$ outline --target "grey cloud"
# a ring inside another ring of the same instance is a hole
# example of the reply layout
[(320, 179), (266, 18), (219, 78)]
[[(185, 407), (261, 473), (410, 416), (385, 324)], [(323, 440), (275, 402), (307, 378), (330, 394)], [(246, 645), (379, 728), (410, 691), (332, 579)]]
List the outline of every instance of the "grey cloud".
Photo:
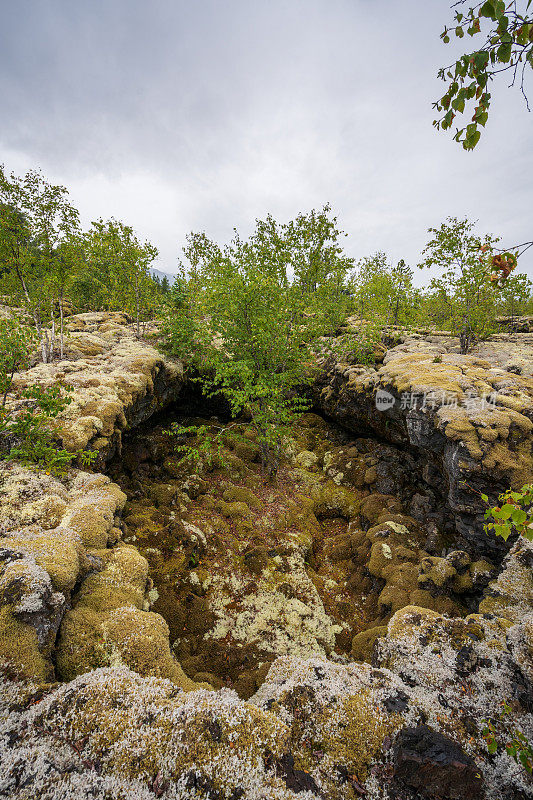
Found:
[[(171, 270), (188, 229), (204, 229), (216, 239), (228, 239), (234, 226), (248, 233), (255, 219), (269, 212), (283, 219), (330, 201), (349, 237), (346, 248), (357, 257), (382, 248), (415, 264), (427, 237), (426, 229), (452, 214), (480, 219), (480, 230), (501, 234), (507, 244), (531, 238), (532, 122), (517, 91), (495, 90), (494, 111), (484, 138), (474, 153), (465, 153), (446, 135), (433, 131), (431, 103), (442, 89), (435, 70), (453, 57), (453, 50), (440, 44), (438, 35), (449, 14), (448, 2), (365, 0), (157, 0), (149, 3), (138, 0), (23, 0), (4, 9), (0, 40), (0, 95), (2, 102), (0, 161), (25, 167), (39, 164), (50, 178), (68, 185), (86, 220), (110, 214), (127, 219), (161, 248), (161, 266)], [(533, 273), (532, 255), (521, 264)]]

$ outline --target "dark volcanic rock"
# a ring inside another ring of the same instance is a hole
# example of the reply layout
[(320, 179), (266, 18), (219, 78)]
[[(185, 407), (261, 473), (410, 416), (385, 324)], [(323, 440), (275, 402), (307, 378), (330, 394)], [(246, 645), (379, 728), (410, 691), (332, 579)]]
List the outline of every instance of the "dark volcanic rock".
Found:
[(383, 366), (367, 367), (324, 358), (321, 362), (322, 370), (313, 388), (313, 399), (316, 408), (359, 436), (374, 436), (403, 448), (414, 462), (427, 488), (440, 498), (441, 516), (440, 527), (446, 518), (453, 521), (456, 543), (472, 554), (486, 555), (497, 561), (507, 549), (503, 542), (484, 532), (484, 508), (480, 500), (480, 493), (487, 494), (490, 502), (510, 486), (520, 486), (533, 479), (532, 431), (533, 427), (533, 380), (527, 376), (513, 374), (477, 356), (443, 352), (444, 348), (419, 339), (408, 339), (405, 343), (387, 352)]
[(426, 725), (420, 725), (414, 728), (405, 728), (399, 733), (394, 750), (394, 779), (399, 788), (404, 786), (417, 791), (422, 797), (434, 800), (481, 800), (485, 795), (482, 776), (474, 761), (451, 739), (433, 730)]

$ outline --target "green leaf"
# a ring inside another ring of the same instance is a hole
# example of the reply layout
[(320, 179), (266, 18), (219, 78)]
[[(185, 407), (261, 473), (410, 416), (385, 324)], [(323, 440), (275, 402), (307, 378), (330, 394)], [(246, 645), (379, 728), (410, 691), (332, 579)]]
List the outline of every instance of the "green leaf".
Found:
[(453, 111), (449, 110), (442, 120), (442, 125), (443, 129), (446, 129), (450, 127), (454, 117)]
[(528, 24), (524, 24), (518, 30), (515, 35), (516, 42), (521, 45), (527, 45), (529, 41), (529, 31), (532, 26)]
[(459, 25), (460, 26), (456, 26), (455, 31), (456, 36), (459, 38), (463, 38), (464, 36), (464, 34), (463, 27)]
[(459, 112), (459, 113), (463, 113), (465, 108), (465, 100), (460, 97), (456, 97), (452, 103), (452, 108)]
[(521, 525), (525, 523), (527, 519), (527, 513), (521, 509), (515, 507), (512, 513), (512, 520), (515, 525)]
[(507, 63), (510, 61), (512, 52), (512, 45), (508, 43), (504, 43), (498, 48), (496, 52), (498, 60), (503, 63)]
[(487, 0), (481, 7), (479, 11), (479, 16), (482, 17), (489, 18), (494, 20), (495, 18), (494, 11), (494, 7), (491, 1)]
[(478, 51), (473, 54), (474, 62), (475, 65), (478, 70), (484, 70), (489, 60), (489, 54), (485, 51)]
[(497, 31), (503, 34), (506, 30), (507, 32), (509, 20), (507, 16), (503, 15), (499, 17)]
[(498, 518), (506, 520), (510, 518), (516, 508), (513, 504), (506, 503), (508, 504), (503, 505), (500, 512), (498, 514)]
[(509, 538), (510, 532), (509, 526), (505, 525), (494, 524), (492, 527), (495, 535), (502, 538), (506, 541)]

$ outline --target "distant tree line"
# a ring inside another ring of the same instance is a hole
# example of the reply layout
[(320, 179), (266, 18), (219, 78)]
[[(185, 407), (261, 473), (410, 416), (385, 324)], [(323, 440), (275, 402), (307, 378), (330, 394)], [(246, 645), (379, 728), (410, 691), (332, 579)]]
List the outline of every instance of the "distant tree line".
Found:
[(66, 187), (50, 184), (38, 170), (31, 170), (21, 178), (0, 168), (0, 273), (2, 301), (10, 305), (23, 307), (32, 320), (37, 333), (43, 362), (50, 361), (56, 348), (62, 358), (64, 350), (64, 310), (122, 310), (133, 316), (139, 334), (141, 322), (155, 315), (162, 297), (170, 288), (153, 281), (149, 268), (159, 253), (150, 242), (141, 242), (131, 227), (114, 219), (94, 221), (86, 232), (81, 229), (78, 210), (71, 204)]
[[(150, 242), (140, 240), (131, 226), (115, 219), (94, 221), (86, 231), (81, 228), (78, 210), (71, 204), (66, 187), (49, 183), (39, 170), (31, 170), (21, 178), (0, 168), (0, 293), (3, 304), (23, 308), (35, 329), (42, 360), (64, 355), (64, 314), (85, 310), (122, 310), (133, 318), (137, 335), (145, 321), (156, 318), (175, 321), (167, 326), (176, 352), (195, 346), (191, 331), (201, 328), (207, 316), (213, 328), (226, 312), (226, 326), (237, 319), (236, 302), (246, 309), (247, 345), (258, 351), (261, 324), (270, 338), (281, 329), (291, 340), (302, 327), (308, 336), (331, 336), (351, 314), (375, 330), (384, 326), (437, 326), (458, 335), (463, 353), (495, 330), (497, 315), (516, 316), (533, 312), (532, 285), (525, 275), (515, 274), (516, 255), (497, 250), (498, 238), (476, 236), (472, 222), (449, 217), (439, 228), (432, 228), (419, 266), (429, 271), (430, 281), (424, 289), (414, 286), (412, 269), (403, 259), (394, 265), (383, 251), (357, 260), (343, 252), (345, 234), (338, 227), (330, 206), (297, 215), (293, 220), (281, 224), (270, 215), (258, 221), (251, 237), (245, 241), (236, 233), (230, 245), (220, 246), (201, 233), (189, 234), (179, 275), (172, 287), (167, 277), (154, 278), (150, 270), (159, 252)], [(252, 323), (252, 310), (257, 310), (260, 298), (264, 298), (262, 315), (258, 323)]]

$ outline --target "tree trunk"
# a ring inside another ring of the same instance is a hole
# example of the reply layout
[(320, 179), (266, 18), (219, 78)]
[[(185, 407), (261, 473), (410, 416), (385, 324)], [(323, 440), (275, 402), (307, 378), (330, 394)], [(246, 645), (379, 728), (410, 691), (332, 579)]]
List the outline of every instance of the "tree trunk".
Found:
[(60, 359), (63, 360), (64, 354), (64, 329), (63, 306), (63, 292), (61, 292), (59, 297), (60, 319)]
[(46, 329), (41, 335), (41, 352), (43, 363), (48, 363), (49, 350), (49, 346), (48, 331)]
[(41, 352), (43, 363), (47, 363), (47, 349), (44, 342), (43, 337), (40, 315), (37, 308), (34, 304), (31, 299), (23, 276), (18, 266), (15, 264), (15, 269), (21, 285), (32, 316), (34, 321), (35, 326), (40, 342)]
[(56, 336), (55, 331), (54, 303), (51, 300), (51, 328), (50, 351), (50, 360), (53, 360), (53, 352), (55, 345)]

